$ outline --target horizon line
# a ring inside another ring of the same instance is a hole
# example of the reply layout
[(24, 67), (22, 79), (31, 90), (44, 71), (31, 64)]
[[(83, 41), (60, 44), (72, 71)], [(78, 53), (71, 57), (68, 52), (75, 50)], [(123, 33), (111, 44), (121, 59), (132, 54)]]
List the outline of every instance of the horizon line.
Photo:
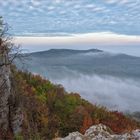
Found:
[(62, 44), (73, 43), (120, 43), (138, 43), (139, 45), (140, 41), (140, 36), (128, 35), (121, 34), (117, 34), (112, 32), (94, 32), (96, 33), (92, 33), (76, 34), (72, 34), (68, 36), (15, 36), (13, 37), (15, 42), (15, 43), (26, 44), (53, 44), (58, 43)]

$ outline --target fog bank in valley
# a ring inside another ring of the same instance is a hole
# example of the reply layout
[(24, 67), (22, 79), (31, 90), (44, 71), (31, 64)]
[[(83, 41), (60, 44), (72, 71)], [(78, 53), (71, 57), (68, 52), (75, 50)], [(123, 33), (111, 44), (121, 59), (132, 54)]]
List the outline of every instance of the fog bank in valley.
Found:
[(109, 76), (90, 75), (86, 75), (80, 74), (77, 73), (78, 76), (75, 77), (75, 76), (70, 75), (61, 79), (54, 79), (53, 82), (58, 83), (63, 85), (67, 91), (72, 92), (78, 92), (84, 98), (88, 100), (92, 103), (97, 103), (95, 104), (103, 105), (109, 108), (110, 109), (122, 111), (132, 111), (130, 112), (140, 111), (140, 81), (136, 81), (128, 78), (120, 78)]

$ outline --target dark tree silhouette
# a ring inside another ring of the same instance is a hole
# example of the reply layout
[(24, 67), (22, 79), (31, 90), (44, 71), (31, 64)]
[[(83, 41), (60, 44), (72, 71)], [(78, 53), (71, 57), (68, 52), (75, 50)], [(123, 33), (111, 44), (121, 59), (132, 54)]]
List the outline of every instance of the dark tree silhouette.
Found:
[(22, 55), (20, 47), (19, 45), (17, 46), (13, 43), (13, 39), (8, 32), (8, 24), (4, 23), (2, 18), (0, 15), (0, 72), (1, 70), (0, 75), (0, 92), (2, 92), (4, 90), (6, 81), (4, 79), (3, 81), (2, 75), (3, 67), (7, 66), (11, 66), (12, 65), (14, 60), (17, 59), (18, 59), (22, 60), (23, 56), (23, 53)]

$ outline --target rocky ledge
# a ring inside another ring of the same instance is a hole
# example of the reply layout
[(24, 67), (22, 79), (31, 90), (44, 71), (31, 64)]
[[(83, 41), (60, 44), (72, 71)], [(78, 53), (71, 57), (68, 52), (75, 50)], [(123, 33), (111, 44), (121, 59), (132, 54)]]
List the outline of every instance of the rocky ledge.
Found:
[(140, 130), (135, 130), (130, 133), (127, 133), (120, 135), (113, 134), (113, 133), (110, 128), (109, 128), (106, 126), (102, 124), (98, 124), (100, 125), (95, 125), (90, 127), (85, 133), (83, 136), (81, 133), (77, 132), (70, 133), (67, 137), (63, 138), (58, 138), (54, 140), (140, 140)]

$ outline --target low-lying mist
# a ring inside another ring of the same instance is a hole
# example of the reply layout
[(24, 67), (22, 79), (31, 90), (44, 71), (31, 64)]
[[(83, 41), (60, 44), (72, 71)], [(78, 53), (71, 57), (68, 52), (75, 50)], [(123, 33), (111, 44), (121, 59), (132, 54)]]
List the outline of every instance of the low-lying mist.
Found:
[(120, 78), (104, 75), (101, 76), (97, 75), (86, 75), (77, 73), (77, 75), (76, 77), (71, 75), (68, 76), (63, 78), (64, 79), (52, 79), (53, 82), (63, 85), (67, 91), (72, 92), (78, 92), (84, 98), (88, 100), (92, 103), (105, 106), (110, 109), (114, 110), (125, 111), (135, 112), (136, 111), (140, 111), (140, 81), (137, 81), (133, 79), (125, 78)]

